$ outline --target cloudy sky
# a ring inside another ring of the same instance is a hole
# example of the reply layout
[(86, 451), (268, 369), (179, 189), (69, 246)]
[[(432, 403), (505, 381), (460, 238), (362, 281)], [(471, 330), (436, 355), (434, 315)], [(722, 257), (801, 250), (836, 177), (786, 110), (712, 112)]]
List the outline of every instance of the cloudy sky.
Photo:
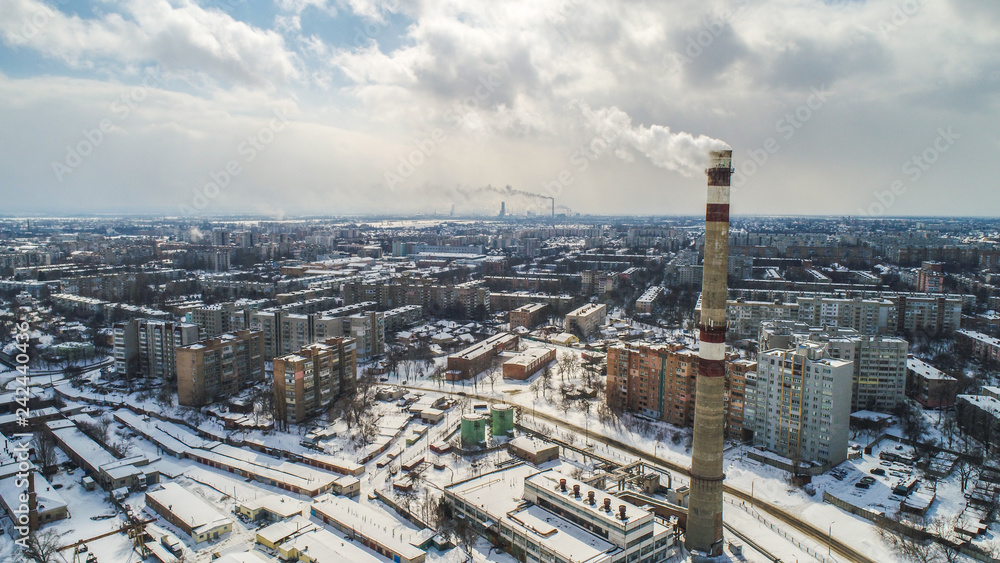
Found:
[(505, 0), (497, 3), (479, 0), (97, 0), (0, 0), (0, 213), (150, 212), (176, 214), (262, 213), (266, 214), (431, 213), (495, 211), (502, 199), (513, 212), (545, 210), (549, 201), (519, 193), (550, 194), (574, 213), (697, 214), (704, 206), (703, 153), (726, 142), (735, 150), (733, 213), (918, 215), (923, 214), (997, 215), (1000, 207), (1000, 3), (995, 0)]

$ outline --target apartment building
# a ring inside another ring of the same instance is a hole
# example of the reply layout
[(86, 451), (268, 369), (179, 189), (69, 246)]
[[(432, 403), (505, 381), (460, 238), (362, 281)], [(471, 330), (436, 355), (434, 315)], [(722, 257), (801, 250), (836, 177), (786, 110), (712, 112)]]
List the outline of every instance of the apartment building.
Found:
[[(770, 296), (768, 300), (753, 300), (742, 297), (728, 300), (727, 317), (729, 324), (728, 338), (737, 339), (755, 339), (762, 322), (778, 320), (794, 320), (810, 326), (824, 326), (854, 329), (863, 334), (886, 335), (919, 332), (935, 334), (954, 332), (960, 328), (962, 307), (968, 296), (921, 293), (864, 292), (850, 297), (832, 293), (826, 293), (744, 290), (743, 294)], [(700, 316), (701, 300), (699, 296), (695, 309), (696, 322)]]
[(956, 332), (956, 344), (981, 361), (994, 362), (1000, 361), (1000, 339), (975, 331), (963, 329)]
[[(693, 427), (698, 363), (698, 352), (678, 343), (652, 344), (645, 341), (613, 344), (607, 351), (606, 399), (627, 410), (683, 427)], [(755, 369), (755, 362), (739, 360), (732, 354), (727, 361), (727, 431), (727, 436), (736, 439), (743, 438), (743, 383), (747, 373)]]
[[(264, 336), (265, 358), (269, 360), (277, 356), (293, 353), (305, 346), (319, 340), (336, 336), (363, 336), (365, 347), (359, 352), (359, 358), (363, 361), (376, 354), (382, 353), (384, 349), (385, 313), (378, 313), (365, 319), (363, 315), (352, 320), (351, 317), (360, 313), (369, 313), (377, 307), (375, 301), (365, 301), (316, 313), (294, 313), (278, 308), (269, 309), (253, 313), (250, 317), (250, 325), (252, 329), (261, 331)], [(419, 313), (412, 309), (394, 313), (394, 319), (397, 323), (402, 319), (410, 318)]]
[(327, 409), (342, 392), (346, 381), (357, 376), (356, 342), (351, 338), (336, 337), (307, 345), (295, 353), (278, 357), (273, 360), (273, 386), (275, 410), (275, 419), (295, 423), (299, 423)]
[(606, 305), (592, 303), (583, 306), (567, 314), (565, 318), (565, 331), (579, 335), (584, 340), (599, 330), (600, 327), (606, 323)]
[(778, 321), (762, 324), (757, 349), (762, 350), (794, 348), (798, 343), (809, 342), (826, 345), (830, 357), (853, 362), (852, 412), (859, 410), (871, 410), (892, 413), (904, 396), (906, 388), (908, 343), (900, 338), (889, 336), (875, 336), (860, 334), (856, 330), (847, 328), (818, 328), (788, 321)]
[(917, 358), (910, 356), (907, 360), (907, 373), (906, 394), (926, 408), (943, 408), (953, 406), (958, 392), (959, 383), (957, 379), (948, 375), (929, 364)]
[(797, 297), (798, 311), (797, 320), (810, 326), (837, 327), (852, 328), (863, 334), (892, 334), (897, 330), (893, 322), (897, 313), (896, 305), (890, 299), (872, 298), (839, 298), (821, 295)]
[(131, 377), (139, 375), (173, 382), (176, 376), (175, 348), (192, 344), (199, 340), (199, 327), (195, 324), (147, 319), (134, 319), (130, 321), (114, 325), (113, 343), (116, 369), (119, 374)]
[(635, 310), (636, 314), (651, 314), (656, 300), (663, 291), (660, 286), (653, 286), (646, 290), (637, 300), (635, 304)]
[(917, 290), (921, 292), (932, 293), (939, 293), (943, 291), (944, 274), (943, 271), (943, 263), (934, 261), (923, 261), (917, 275)]
[(176, 348), (176, 362), (179, 404), (186, 406), (202, 406), (237, 395), (241, 390), (264, 381), (263, 334), (258, 331), (243, 330)]
[(853, 371), (851, 362), (826, 356), (827, 345), (807, 342), (790, 349), (775, 349), (759, 353), (756, 373), (749, 373), (746, 382), (746, 403), (744, 413), (744, 426), (752, 430), (754, 443), (789, 459), (824, 464), (832, 466), (846, 460), (847, 452)]
[(548, 304), (544, 303), (530, 303), (511, 310), (509, 314), (510, 324), (510, 330), (519, 327), (523, 327), (532, 329), (543, 321), (549, 310)]

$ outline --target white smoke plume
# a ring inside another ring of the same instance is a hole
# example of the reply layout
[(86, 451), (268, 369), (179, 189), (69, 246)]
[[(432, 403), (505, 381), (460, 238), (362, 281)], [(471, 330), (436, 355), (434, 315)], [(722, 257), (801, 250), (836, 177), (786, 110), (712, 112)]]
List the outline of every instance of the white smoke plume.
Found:
[(631, 116), (615, 106), (592, 110), (587, 104), (580, 104), (586, 127), (597, 136), (591, 143), (590, 149), (599, 154), (610, 152), (627, 161), (633, 161), (632, 150), (647, 157), (656, 166), (677, 172), (685, 176), (691, 176), (704, 170), (708, 165), (709, 151), (729, 149), (729, 145), (723, 141), (704, 135), (695, 136), (686, 132), (672, 132), (669, 127), (655, 124), (647, 127), (641, 125), (633, 126)]

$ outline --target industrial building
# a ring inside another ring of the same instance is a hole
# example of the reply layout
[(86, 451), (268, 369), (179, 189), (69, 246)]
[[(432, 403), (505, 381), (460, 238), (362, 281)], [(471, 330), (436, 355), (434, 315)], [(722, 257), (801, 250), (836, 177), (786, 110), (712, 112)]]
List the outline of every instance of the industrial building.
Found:
[(584, 339), (597, 332), (601, 326), (605, 324), (606, 320), (606, 304), (591, 304), (583, 306), (565, 315), (565, 330), (579, 336)]
[(194, 543), (217, 540), (222, 535), (232, 531), (232, 520), (218, 512), (211, 504), (176, 483), (168, 482), (156, 490), (147, 492), (145, 496), (146, 505), (166, 520), (187, 534)]
[(504, 378), (522, 380), (528, 379), (537, 372), (556, 359), (556, 352), (555, 348), (542, 348), (537, 347), (530, 348), (504, 361), (502, 367)]
[(454, 354), (448, 356), (447, 363), (446, 380), (451, 381), (464, 380), (475, 376), (487, 369), (498, 354), (503, 351), (513, 349), (518, 345), (520, 339), (516, 334), (504, 332), (489, 337)]
[(426, 552), (418, 546), (424, 540), (408, 529), (399, 525), (397, 521), (383, 512), (346, 498), (332, 495), (324, 495), (315, 499), (310, 508), (310, 514), (350, 539), (355, 540), (391, 560), (400, 563), (422, 563), (426, 557)]
[(103, 447), (81, 431), (73, 420), (87, 424), (96, 424), (88, 415), (76, 415), (72, 420), (66, 419), (54, 420), (46, 423), (46, 429), (54, 438), (57, 444), (75, 464), (79, 466), (103, 488), (108, 491), (124, 488), (131, 490), (139, 490), (159, 481), (159, 472), (150, 466), (151, 460), (142, 455), (118, 459)]
[(342, 392), (345, 381), (356, 378), (357, 360), (355, 353), (355, 341), (351, 338), (330, 338), (323, 341), (308, 345), (297, 352), (275, 358), (273, 362), (273, 386), (276, 420), (299, 423), (326, 410)]
[(264, 381), (263, 337), (260, 331), (243, 330), (176, 348), (176, 366), (179, 404), (186, 406), (204, 406), (219, 400), (233, 397), (246, 388)]
[(520, 561), (574, 561), (592, 563), (613, 563), (625, 561), (663, 562), (675, 554), (673, 527), (649, 511), (555, 471), (541, 471), (527, 464), (517, 464), (451, 484), (445, 488), (444, 495), (459, 519), (463, 519), (505, 551)]

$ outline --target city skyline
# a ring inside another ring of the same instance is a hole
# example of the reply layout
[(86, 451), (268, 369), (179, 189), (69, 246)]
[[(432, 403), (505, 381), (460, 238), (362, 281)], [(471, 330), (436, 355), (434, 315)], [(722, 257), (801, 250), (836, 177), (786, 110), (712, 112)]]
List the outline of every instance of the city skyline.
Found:
[(698, 157), (721, 138), (734, 148), (733, 203), (748, 215), (977, 216), (1000, 205), (996, 189), (996, 93), (1000, 86), (1000, 68), (989, 54), (996, 51), (1000, 8), (993, 3), (958, 0), (936, 4), (911, 1), (831, 2), (814, 1), (600, 4), (566, 1), (549, 5), (437, 3), (284, 1), (269, 5), (237, 1), (210, 3), (140, 1), (77, 5), (11, 0), (0, 18), (0, 113), (6, 150), (0, 161), (5, 214), (145, 213), (197, 217), (247, 213), (265, 216), (415, 214), (469, 216), (506, 206), (510, 213), (545, 213), (554, 195), (560, 214), (697, 215), (701, 208)]

